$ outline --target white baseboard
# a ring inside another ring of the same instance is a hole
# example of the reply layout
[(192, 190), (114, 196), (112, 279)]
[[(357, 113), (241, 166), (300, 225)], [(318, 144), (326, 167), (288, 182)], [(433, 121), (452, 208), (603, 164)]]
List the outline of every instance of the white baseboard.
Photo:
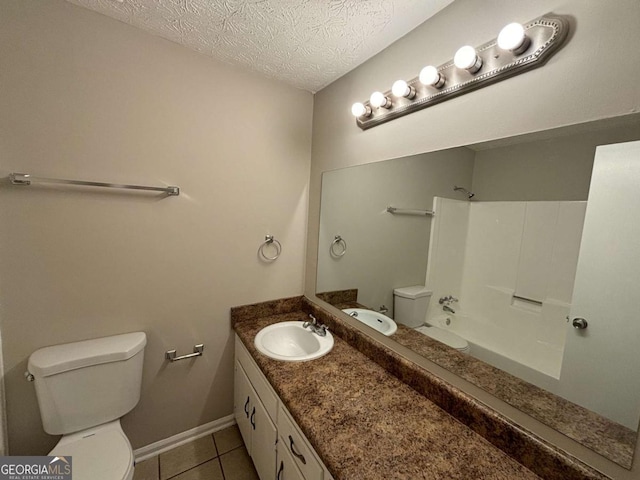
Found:
[(190, 442), (198, 438), (206, 436), (235, 424), (234, 414), (222, 418), (194, 428), (165, 439), (155, 442), (152, 444), (134, 450), (134, 455), (136, 463), (146, 460), (179, 446)]

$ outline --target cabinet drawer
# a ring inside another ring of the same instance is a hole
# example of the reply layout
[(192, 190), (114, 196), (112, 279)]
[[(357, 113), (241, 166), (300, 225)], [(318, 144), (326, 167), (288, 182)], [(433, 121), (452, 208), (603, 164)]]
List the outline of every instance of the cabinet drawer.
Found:
[(323, 467), (313, 452), (313, 449), (285, 409), (281, 407), (278, 416), (278, 423), (279, 445), (287, 449), (293, 458), (294, 462), (301, 472), (306, 480), (322, 480), (323, 476)]
[(277, 464), (276, 480), (306, 480), (296, 465), (295, 461), (289, 450), (288, 446), (284, 444), (284, 440), (280, 439), (277, 446), (277, 453), (276, 457), (277, 459), (276, 466)]
[(251, 356), (236, 334), (235, 343), (235, 353), (237, 361), (240, 363), (267, 412), (274, 425), (277, 419), (278, 403), (278, 398), (275, 392), (251, 357)]

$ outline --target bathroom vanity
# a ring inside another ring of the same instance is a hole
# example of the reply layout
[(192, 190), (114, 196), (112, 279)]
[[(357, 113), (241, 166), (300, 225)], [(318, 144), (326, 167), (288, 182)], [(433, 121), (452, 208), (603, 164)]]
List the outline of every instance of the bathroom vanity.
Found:
[[(236, 335), (236, 378), (235, 413), (247, 447), (262, 478), (354, 479), (399, 478), (461, 479), (480, 478), (505, 479), (601, 479), (608, 478), (571, 458), (563, 458), (559, 452), (543, 453), (526, 440), (517, 438), (506, 423), (501, 424), (499, 435), (510, 448), (496, 448), (490, 434), (481, 436), (438, 406), (403, 377), (409, 362), (391, 358), (382, 346), (303, 297), (234, 308), (230, 314)], [(307, 362), (284, 362), (271, 359), (259, 353), (252, 342), (262, 328), (278, 322), (307, 320), (310, 312), (327, 324), (333, 332), (335, 343), (331, 352), (323, 357)], [(476, 410), (465, 412), (479, 421), (486, 414), (479, 403)], [(314, 472), (302, 471), (298, 454), (303, 455), (308, 464), (314, 465)], [(430, 379), (433, 393), (442, 395), (443, 385)], [(269, 425), (263, 441), (259, 420)], [(485, 429), (497, 428), (486, 418), (482, 420)], [(451, 409), (460, 408), (452, 400)], [(382, 362), (372, 360), (376, 355)]]
[(261, 479), (274, 478), (274, 467), (277, 480), (330, 480), (332, 477), (294, 421), (284, 405), (254, 361), (238, 336), (236, 336), (235, 345), (234, 388), (234, 415), (247, 450)]

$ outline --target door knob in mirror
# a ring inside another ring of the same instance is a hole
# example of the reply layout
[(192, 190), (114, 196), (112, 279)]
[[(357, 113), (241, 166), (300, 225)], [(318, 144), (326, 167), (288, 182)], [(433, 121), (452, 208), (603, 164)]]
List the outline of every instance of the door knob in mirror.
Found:
[(577, 329), (586, 329), (588, 325), (588, 322), (583, 318), (581, 318), (577, 317), (579, 318), (574, 318), (572, 322), (573, 327)]

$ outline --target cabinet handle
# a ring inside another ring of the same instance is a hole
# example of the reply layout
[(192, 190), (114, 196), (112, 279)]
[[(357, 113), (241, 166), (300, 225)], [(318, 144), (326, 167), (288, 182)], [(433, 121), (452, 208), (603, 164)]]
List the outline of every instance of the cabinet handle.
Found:
[(256, 425), (254, 420), (256, 411), (255, 406), (251, 414), (250, 422), (254, 430), (256, 429)]
[(244, 406), (244, 410), (247, 418), (249, 418), (249, 411), (248, 406), (250, 401), (250, 397), (248, 395), (246, 402)]
[(277, 479), (275, 480), (280, 480), (281, 476), (281, 475), (283, 471), (284, 465), (282, 460), (277, 474)]
[(306, 464), (306, 460), (304, 456), (301, 454), (297, 453), (294, 449), (294, 441), (290, 434), (288, 437), (290, 441), (290, 450), (292, 454), (296, 457), (304, 464)]

